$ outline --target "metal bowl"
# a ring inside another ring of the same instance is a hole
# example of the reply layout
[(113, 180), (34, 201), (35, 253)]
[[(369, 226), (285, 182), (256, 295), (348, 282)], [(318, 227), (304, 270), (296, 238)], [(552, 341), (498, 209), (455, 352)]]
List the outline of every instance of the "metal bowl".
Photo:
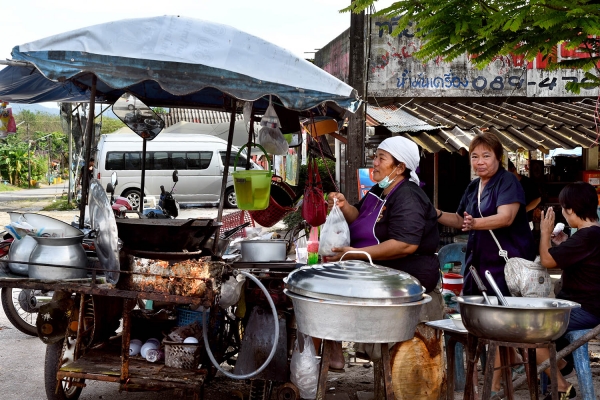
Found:
[(332, 340), (343, 340), (364, 343), (384, 343), (404, 341), (412, 338), (419, 320), (419, 316), (423, 305), (431, 301), (431, 296), (423, 295), (422, 300), (408, 303), (396, 304), (376, 304), (356, 298), (354, 302), (316, 299), (296, 294), (284, 288), (284, 293), (292, 299), (298, 330), (310, 336)]
[(499, 306), (496, 297), (490, 296), (491, 305), (486, 304), (483, 296), (463, 296), (457, 298), (463, 323), (468, 332), (478, 337), (494, 340), (511, 342), (538, 343), (555, 340), (562, 336), (566, 330), (569, 321), (570, 313), (573, 308), (579, 308), (580, 304), (570, 301), (551, 298), (538, 298), (506, 297), (509, 307)]

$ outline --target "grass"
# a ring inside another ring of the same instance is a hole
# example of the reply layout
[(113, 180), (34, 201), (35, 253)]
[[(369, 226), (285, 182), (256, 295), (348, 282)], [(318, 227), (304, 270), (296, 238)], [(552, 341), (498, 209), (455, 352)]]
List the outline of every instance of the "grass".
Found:
[(57, 199), (42, 209), (44, 211), (67, 211), (79, 209), (77, 205), (74, 201), (68, 203), (68, 197), (65, 195)]
[(0, 183), (0, 192), (4, 192), (22, 190), (19, 187), (8, 184)]

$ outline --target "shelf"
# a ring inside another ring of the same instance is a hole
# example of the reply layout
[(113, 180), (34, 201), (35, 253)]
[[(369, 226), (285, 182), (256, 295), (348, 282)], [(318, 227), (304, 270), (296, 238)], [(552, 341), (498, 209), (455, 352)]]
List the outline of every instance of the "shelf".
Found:
[[(123, 390), (146, 389), (180, 388), (185, 389), (200, 390), (204, 383), (207, 374), (207, 370), (190, 370), (168, 367), (161, 363), (151, 363), (139, 356), (129, 358), (129, 375), (123, 385)], [(111, 382), (121, 382), (121, 367), (120, 346), (113, 345), (105, 348), (91, 350), (81, 358), (61, 368), (57, 375), (57, 379), (69, 378), (93, 380)]]

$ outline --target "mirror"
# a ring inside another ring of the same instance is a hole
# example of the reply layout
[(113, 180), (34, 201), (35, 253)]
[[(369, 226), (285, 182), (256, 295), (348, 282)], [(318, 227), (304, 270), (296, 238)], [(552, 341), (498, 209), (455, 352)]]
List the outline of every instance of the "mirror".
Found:
[(151, 140), (155, 138), (162, 130), (165, 124), (161, 117), (157, 115), (154, 111), (140, 100), (131, 94), (125, 93), (113, 104), (112, 109), (114, 114), (134, 132), (144, 139)]
[(172, 175), (172, 179), (174, 183), (178, 182), (178, 171), (176, 170), (174, 170)]
[(113, 194), (115, 190), (113, 184), (110, 182), (109, 182), (106, 187), (106, 192), (110, 194)]
[(110, 182), (114, 188), (115, 187), (116, 187), (118, 183), (117, 174), (114, 170), (111, 174), (111, 177)]

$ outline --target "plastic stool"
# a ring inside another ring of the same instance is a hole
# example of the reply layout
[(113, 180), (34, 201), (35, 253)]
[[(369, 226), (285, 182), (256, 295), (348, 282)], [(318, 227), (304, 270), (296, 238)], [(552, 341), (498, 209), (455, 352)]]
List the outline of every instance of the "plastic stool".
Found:
[[(596, 400), (592, 378), (592, 373), (590, 365), (588, 346), (587, 342), (573, 351), (574, 367), (575, 368), (579, 386), (579, 395), (578, 397), (584, 400)], [(578, 330), (569, 332), (564, 336), (569, 342), (573, 342), (589, 332), (589, 329), (585, 330)]]
[[(587, 342), (572, 352), (574, 364), (579, 386), (578, 398), (585, 400), (596, 400), (592, 378), (592, 373), (590, 365), (588, 348), (588, 344)], [(585, 330), (578, 330), (569, 332), (565, 334), (565, 337), (570, 343), (578, 339), (587, 333), (589, 329)], [(548, 381), (546, 374), (542, 372), (540, 376), (541, 389), (542, 393), (546, 392)]]

